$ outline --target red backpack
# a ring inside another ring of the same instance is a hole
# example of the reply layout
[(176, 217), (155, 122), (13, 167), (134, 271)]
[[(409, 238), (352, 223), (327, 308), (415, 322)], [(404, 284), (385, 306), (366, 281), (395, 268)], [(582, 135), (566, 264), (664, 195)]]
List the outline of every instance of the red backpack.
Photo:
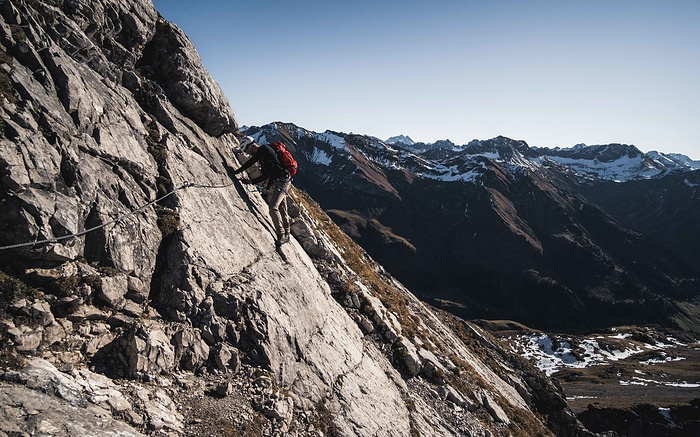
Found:
[(297, 162), (294, 158), (292, 154), (289, 152), (284, 143), (277, 141), (279, 142), (274, 142), (270, 145), (275, 151), (280, 162), (282, 166), (288, 173), (290, 177), (295, 175), (297, 172)]

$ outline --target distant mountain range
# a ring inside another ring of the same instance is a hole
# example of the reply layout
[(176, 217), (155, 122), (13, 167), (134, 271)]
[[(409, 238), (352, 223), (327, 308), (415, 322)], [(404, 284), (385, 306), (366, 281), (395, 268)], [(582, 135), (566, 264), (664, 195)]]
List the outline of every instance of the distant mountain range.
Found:
[(559, 165), (563, 171), (572, 172), (580, 180), (610, 180), (620, 182), (638, 179), (645, 179), (662, 176), (671, 172), (700, 169), (700, 161), (695, 161), (682, 154), (668, 154), (657, 152), (643, 153), (633, 145), (613, 144), (588, 146), (580, 144), (570, 148), (558, 148), (530, 147), (523, 141), (517, 141), (502, 136), (486, 141), (474, 140), (465, 145), (457, 145), (448, 140), (443, 140), (427, 144), (414, 142), (408, 137), (402, 136), (393, 137), (386, 141), (386, 145), (394, 145), (419, 154), (432, 150), (442, 150), (450, 156), (479, 156), (526, 167), (551, 166)]
[(415, 144), (415, 140), (414, 142), (410, 137), (403, 135), (397, 135), (399, 136), (395, 136), (391, 137), (385, 141), (388, 144), (400, 144), (408, 146), (411, 146)]
[(273, 123), (265, 126), (248, 128), (247, 133), (263, 141), (282, 140), (294, 148), (301, 167), (294, 184), (310, 193), (337, 223), (389, 271), (426, 300), (468, 318), (510, 318), (544, 329), (585, 329), (627, 323), (657, 323), (699, 331), (700, 245), (700, 163), (680, 154), (644, 153), (632, 145), (614, 144), (552, 149), (529, 146), (526, 142), (500, 137), (457, 145), (447, 140), (424, 144), (399, 135), (384, 142), (374, 137), (329, 131), (317, 134), (292, 124)]

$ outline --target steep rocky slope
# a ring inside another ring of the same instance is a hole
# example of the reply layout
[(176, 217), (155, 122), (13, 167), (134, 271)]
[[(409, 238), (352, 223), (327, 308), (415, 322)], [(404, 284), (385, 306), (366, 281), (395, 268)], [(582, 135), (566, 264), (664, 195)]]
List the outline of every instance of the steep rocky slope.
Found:
[(230, 169), (238, 166), (235, 118), (224, 95), (201, 65), (194, 47), (177, 27), (161, 18), (148, 0), (1, 0), (0, 32), (2, 132), (0, 139), (0, 258), (1, 432), (10, 435), (399, 435), (589, 435), (567, 407), (560, 390), (530, 365), (504, 350), (498, 341), (475, 326), (425, 306), (352, 243), (303, 192), (295, 192), (295, 241), (276, 251), (270, 221), (260, 194), (230, 178)]

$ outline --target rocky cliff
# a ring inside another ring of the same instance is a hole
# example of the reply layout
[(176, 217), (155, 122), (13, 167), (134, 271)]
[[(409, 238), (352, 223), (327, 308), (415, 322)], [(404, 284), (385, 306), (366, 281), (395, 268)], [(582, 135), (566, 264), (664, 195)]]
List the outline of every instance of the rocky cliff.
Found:
[(294, 192), (294, 241), (276, 251), (267, 208), (257, 191), (230, 178), (230, 169), (238, 167), (236, 121), (225, 96), (202, 66), (194, 48), (180, 29), (161, 18), (148, 0), (0, 0), (0, 89), (1, 93), (0, 180), (0, 336), (2, 367), (0, 371), (0, 433), (8, 435), (398, 435), (587, 435), (562, 398), (561, 390), (478, 327), (425, 306), (352, 243), (303, 192)]

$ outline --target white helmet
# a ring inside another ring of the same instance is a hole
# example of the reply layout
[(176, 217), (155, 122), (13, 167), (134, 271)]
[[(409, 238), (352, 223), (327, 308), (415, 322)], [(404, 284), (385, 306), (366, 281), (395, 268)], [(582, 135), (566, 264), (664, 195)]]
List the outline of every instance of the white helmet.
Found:
[(255, 141), (253, 137), (249, 136), (245, 136), (240, 142), (240, 146), (241, 150), (245, 150), (248, 146), (255, 143)]

